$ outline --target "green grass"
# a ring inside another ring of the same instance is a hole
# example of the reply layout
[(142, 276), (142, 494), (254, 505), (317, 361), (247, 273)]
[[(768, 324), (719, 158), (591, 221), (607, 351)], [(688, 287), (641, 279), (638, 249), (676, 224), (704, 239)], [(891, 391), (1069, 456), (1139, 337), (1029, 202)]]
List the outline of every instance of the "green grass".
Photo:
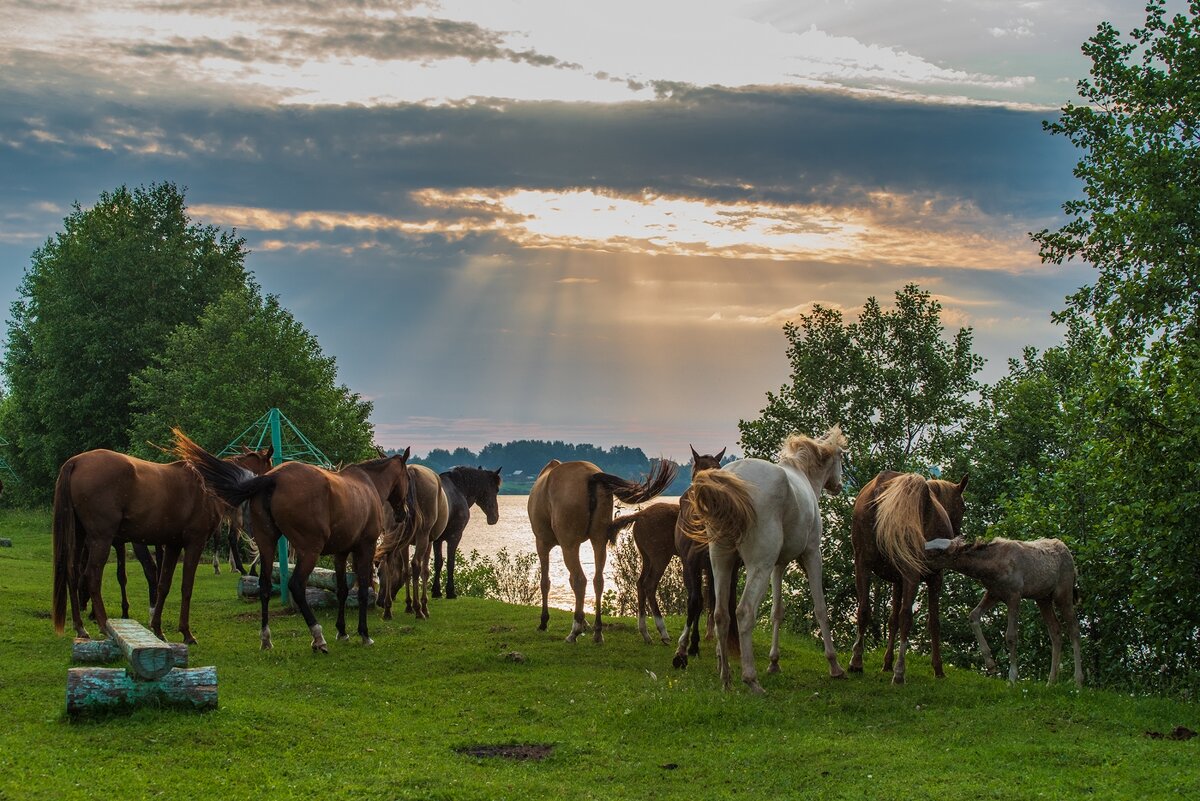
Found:
[[(218, 666), (220, 709), (205, 714), (150, 708), (73, 723), (66, 720), (63, 701), (71, 640), (54, 635), (49, 617), (51, 583), (49, 521), (47, 513), (2, 512), (0, 534), (15, 545), (0, 551), (0, 689), (4, 718), (0, 742), (0, 799), (279, 798), (331, 799), (652, 798), (1165, 798), (1200, 797), (1200, 738), (1184, 742), (1145, 737), (1181, 725), (1200, 730), (1200, 706), (1026, 682), (1015, 686), (957, 669), (935, 682), (926, 658), (913, 658), (906, 687), (892, 687), (879, 671), (880, 654), (868, 654), (868, 673), (833, 682), (815, 644), (788, 636), (783, 643), (782, 675), (762, 675), (766, 696), (720, 690), (709, 645), (686, 673), (670, 668), (672, 648), (643, 645), (631, 620), (617, 619), (600, 647), (587, 640), (565, 645), (570, 614), (553, 611), (548, 632), (537, 632), (538, 610), (476, 599), (434, 600), (429, 621), (368, 619), (375, 646), (332, 642), (334, 611), (318, 611), (332, 644), (330, 655), (313, 655), (301, 617), (282, 614), (272, 622), (275, 650), (258, 650), (257, 606), (235, 599), (235, 577), (200, 566), (193, 609), (192, 664)], [(553, 744), (553, 755), (539, 763), (462, 756), (454, 750), (475, 744)], [(760, 669), (766, 671), (767, 632), (756, 637)], [(166, 608), (171, 626), (178, 611), (178, 578)], [(118, 604), (112, 575), (105, 586), (110, 608)], [(144, 587), (140, 575), (130, 578), (140, 607)], [(503, 658), (513, 650), (525, 655), (522, 663)]]

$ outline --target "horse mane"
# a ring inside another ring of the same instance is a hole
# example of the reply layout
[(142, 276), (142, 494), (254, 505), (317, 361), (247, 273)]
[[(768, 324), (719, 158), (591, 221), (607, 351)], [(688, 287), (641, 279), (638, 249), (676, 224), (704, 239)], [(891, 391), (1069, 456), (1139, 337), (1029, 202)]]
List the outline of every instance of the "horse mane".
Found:
[(382, 469), (394, 457), (388, 456), (360, 462), (353, 463), (349, 465), (339, 466), (337, 471), (339, 472), (349, 467), (355, 467), (372, 471)]
[(481, 467), (475, 467), (460, 465), (452, 468), (440, 474), (449, 478), (460, 490), (464, 489), (485, 492), (490, 489), (491, 477), (498, 477), (496, 473)]
[(820, 467), (848, 446), (848, 441), (838, 424), (834, 424), (821, 438), (817, 439), (800, 434), (792, 434), (784, 442), (778, 460), (779, 464), (795, 468), (806, 474)]
[(876, 518), (875, 525), (877, 544), (883, 554), (899, 572), (913, 579), (918, 578), (926, 572), (925, 539), (922, 514), (930, 491), (923, 476), (912, 473), (896, 476), (875, 496)]

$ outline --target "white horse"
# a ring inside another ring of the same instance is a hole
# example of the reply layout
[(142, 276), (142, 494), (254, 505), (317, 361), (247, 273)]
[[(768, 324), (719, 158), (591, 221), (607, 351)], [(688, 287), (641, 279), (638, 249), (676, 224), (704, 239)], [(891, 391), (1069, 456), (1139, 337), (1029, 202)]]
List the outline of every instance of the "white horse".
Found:
[(838, 495), (842, 488), (842, 460), (848, 441), (836, 425), (818, 440), (796, 434), (786, 440), (777, 464), (757, 459), (738, 460), (721, 469), (703, 472), (694, 479), (692, 487), (694, 510), (692, 537), (709, 544), (716, 595), (714, 615), (716, 623), (718, 668), (726, 690), (731, 682), (726, 643), (729, 622), (730, 579), (739, 555), (746, 568), (746, 583), (736, 610), (740, 641), (742, 679), (756, 694), (761, 692), (753, 657), (752, 638), (754, 619), (770, 582), (773, 590), (772, 643), (769, 672), (779, 672), (779, 629), (783, 618), (782, 581), (785, 568), (794, 560), (800, 560), (808, 579), (814, 607), (832, 677), (844, 678), (829, 631), (828, 614), (823, 592), (821, 546), (822, 522), (817, 501), (823, 489)]

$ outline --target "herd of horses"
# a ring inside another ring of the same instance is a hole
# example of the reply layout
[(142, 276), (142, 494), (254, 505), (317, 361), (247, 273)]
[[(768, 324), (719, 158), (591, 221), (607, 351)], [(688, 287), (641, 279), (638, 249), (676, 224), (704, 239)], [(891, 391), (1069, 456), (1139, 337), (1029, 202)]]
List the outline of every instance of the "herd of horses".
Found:
[[(408, 462), (410, 450), (330, 470), (292, 461), (272, 467), (270, 448), (218, 459), (176, 428), (171, 452), (179, 460), (163, 465), (101, 449), (79, 454), (62, 465), (54, 494), (52, 623), (62, 634), (68, 601), (77, 637), (88, 637), (82, 613), (88, 603), (102, 633), (108, 621), (100, 584), (109, 549), (117, 550), (124, 616), (128, 616), (124, 570), (125, 545), (133, 544), (150, 584), (150, 628), (162, 639), (162, 613), (178, 560), (184, 556), (179, 629), (186, 643), (195, 643), (189, 624), (190, 597), (201, 552), (225, 519), (236, 526), (243, 514), (263, 566), (271, 566), (281, 537), (297, 555), (287, 586), (312, 635), (312, 650), (328, 653), (328, 644), (306, 597), (305, 585), (320, 556), (331, 555), (336, 573), (337, 638), (347, 640), (345, 610), (351, 587), (346, 565), (353, 559), (360, 641), (371, 644), (367, 623), (368, 591), (378, 576), (378, 604), (386, 620), (403, 585), (408, 613), (428, 618), (429, 561), (435, 557), (433, 596), (439, 597), (445, 545), (446, 597), (454, 598), (454, 558), (473, 504), (495, 525), (502, 471), (461, 466), (440, 474)], [(688, 597), (686, 621), (672, 662), (682, 669), (699, 651), (700, 617), (706, 606), (723, 686), (732, 685), (731, 658), (739, 657), (742, 679), (753, 692), (761, 692), (751, 641), (755, 620), (768, 588), (772, 591), (770, 673), (779, 671), (783, 571), (797, 560), (806, 574), (831, 677), (845, 677), (832, 641), (822, 579), (820, 497), (841, 494), (847, 439), (837, 425), (818, 438), (791, 435), (776, 460), (740, 459), (721, 466), (724, 453), (693, 456), (691, 485), (676, 504), (658, 503), (613, 519), (614, 502), (641, 505), (662, 493), (675, 480), (675, 464), (661, 459), (640, 483), (604, 472), (591, 462), (551, 460), (536, 477), (527, 505), (540, 565), (541, 631), (548, 627), (549, 555), (559, 546), (576, 601), (569, 643), (586, 631), (584, 605), (587, 581), (578, 553), (583, 542), (590, 542), (595, 559), (593, 640), (603, 642), (602, 604), (606, 548), (630, 525), (643, 562), (637, 585), (638, 628), (646, 643), (653, 643), (645, 619), (648, 605), (662, 644), (670, 643), (655, 592), (670, 559), (680, 557)], [(1016, 681), (1016, 620), (1021, 598), (1037, 600), (1053, 641), (1050, 682), (1057, 676), (1061, 647), (1060, 613), (1072, 642), (1076, 683), (1082, 683), (1079, 631), (1074, 611), (1075, 568), (1068, 550), (1057, 540), (964, 543), (961, 532), (967, 476), (955, 483), (885, 470), (859, 490), (852, 519), (858, 633), (848, 670), (862, 672), (865, 631), (870, 625), (872, 576), (893, 584), (884, 669), (903, 685), (916, 591), (925, 583), (934, 674), (943, 677), (938, 617), (942, 570), (953, 569), (979, 580), (987, 591), (970, 619), (988, 668), (996, 667), (979, 623), (983, 613), (1002, 600), (1008, 605), (1009, 681)], [(261, 648), (272, 648), (268, 614), (271, 581), (261, 581)], [(744, 588), (737, 598), (738, 577), (744, 569)]]

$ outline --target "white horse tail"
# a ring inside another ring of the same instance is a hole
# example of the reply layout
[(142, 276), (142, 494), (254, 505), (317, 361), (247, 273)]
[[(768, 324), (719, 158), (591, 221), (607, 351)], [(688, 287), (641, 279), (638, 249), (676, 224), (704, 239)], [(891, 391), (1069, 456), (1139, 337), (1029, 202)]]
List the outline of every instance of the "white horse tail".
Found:
[(915, 581), (927, 572), (923, 518), (923, 511), (929, 500), (930, 491), (925, 479), (918, 474), (908, 473), (893, 478), (875, 498), (875, 526), (877, 546), (881, 552), (902, 575)]
[(736, 548), (745, 532), (756, 523), (756, 513), (749, 491), (747, 482), (735, 474), (722, 470), (710, 470), (699, 473), (693, 480), (691, 487), (692, 509), (688, 519), (682, 521), (687, 535), (692, 539), (705, 544), (720, 542)]

